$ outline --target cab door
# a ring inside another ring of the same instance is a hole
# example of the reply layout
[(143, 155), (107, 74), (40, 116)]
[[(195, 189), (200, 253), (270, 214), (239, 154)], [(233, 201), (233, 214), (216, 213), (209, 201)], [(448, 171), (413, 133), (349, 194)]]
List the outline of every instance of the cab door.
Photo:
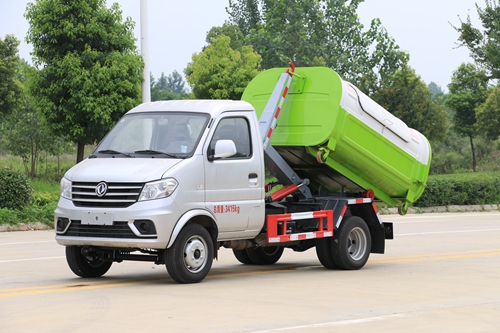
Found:
[[(204, 161), (206, 207), (213, 212), (216, 217), (220, 233), (243, 231), (249, 227), (258, 224), (262, 226), (264, 214), (264, 190), (265, 176), (262, 153), (254, 151), (256, 145), (251, 140), (258, 140), (258, 135), (249, 114), (245, 115), (245, 112), (228, 112), (226, 116), (220, 118), (214, 125), (204, 150), (206, 154)], [(212, 160), (207, 157), (214, 154), (215, 143), (219, 140), (232, 140), (236, 147), (237, 153), (230, 157)], [(260, 222), (255, 221), (257, 218)]]

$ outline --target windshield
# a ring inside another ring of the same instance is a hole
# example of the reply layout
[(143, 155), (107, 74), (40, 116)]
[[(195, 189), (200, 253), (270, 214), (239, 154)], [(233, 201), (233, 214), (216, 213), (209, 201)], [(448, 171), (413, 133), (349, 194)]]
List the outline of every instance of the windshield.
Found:
[(209, 115), (201, 113), (175, 112), (153, 112), (149, 113), (138, 113), (127, 115), (120, 119), (115, 126), (95, 149), (94, 153), (94, 157), (100, 156), (127, 157), (140, 157), (140, 155), (154, 155), (160, 157), (166, 157), (185, 158), (192, 155), (197, 145), (209, 119)]

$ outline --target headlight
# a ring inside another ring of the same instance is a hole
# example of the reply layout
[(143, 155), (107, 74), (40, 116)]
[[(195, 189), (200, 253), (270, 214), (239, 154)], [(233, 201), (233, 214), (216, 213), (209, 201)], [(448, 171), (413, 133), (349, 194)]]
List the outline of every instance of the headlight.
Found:
[(168, 178), (163, 180), (153, 182), (145, 184), (145, 185), (140, 195), (139, 200), (140, 201), (150, 200), (155, 199), (164, 198), (170, 196), (174, 191), (179, 183), (175, 179), (171, 178)]
[(66, 178), (62, 178), (60, 184), (60, 193), (62, 197), (72, 200), (72, 185), (71, 181), (67, 180)]

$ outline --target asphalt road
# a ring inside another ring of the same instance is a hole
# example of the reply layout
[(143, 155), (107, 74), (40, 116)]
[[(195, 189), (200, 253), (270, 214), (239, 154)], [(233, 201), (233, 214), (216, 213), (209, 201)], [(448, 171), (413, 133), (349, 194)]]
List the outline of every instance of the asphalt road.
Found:
[(366, 266), (358, 271), (327, 270), (321, 266), (313, 249), (300, 254), (287, 249), (279, 263), (266, 267), (246, 266), (238, 263), (229, 250), (223, 248), (208, 277), (200, 284), (178, 285), (169, 277), (164, 266), (156, 266), (152, 263), (130, 262), (115, 264), (104, 277), (97, 279), (84, 279), (74, 276), (67, 266), (63, 247), (55, 244), (53, 231), (0, 232), (0, 332), (287, 332), (500, 332), (500, 212), (433, 214), (398, 216), (382, 216), (385, 221), (395, 222), (395, 239), (387, 242), (386, 254), (371, 256)]

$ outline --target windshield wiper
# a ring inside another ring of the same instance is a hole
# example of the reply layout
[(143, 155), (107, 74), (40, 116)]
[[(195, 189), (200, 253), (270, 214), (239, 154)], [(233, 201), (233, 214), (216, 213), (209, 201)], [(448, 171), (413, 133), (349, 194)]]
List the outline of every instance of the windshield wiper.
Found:
[(138, 151), (134, 151), (134, 153), (141, 154), (159, 154), (167, 156), (173, 158), (179, 158), (179, 156), (163, 152), (164, 151), (152, 150), (136, 150)]
[(121, 152), (114, 150), (106, 149), (104, 150), (100, 150), (96, 153), (109, 154), (118, 154), (126, 156), (132, 158), (134, 158), (135, 157), (131, 155), (126, 153)]

